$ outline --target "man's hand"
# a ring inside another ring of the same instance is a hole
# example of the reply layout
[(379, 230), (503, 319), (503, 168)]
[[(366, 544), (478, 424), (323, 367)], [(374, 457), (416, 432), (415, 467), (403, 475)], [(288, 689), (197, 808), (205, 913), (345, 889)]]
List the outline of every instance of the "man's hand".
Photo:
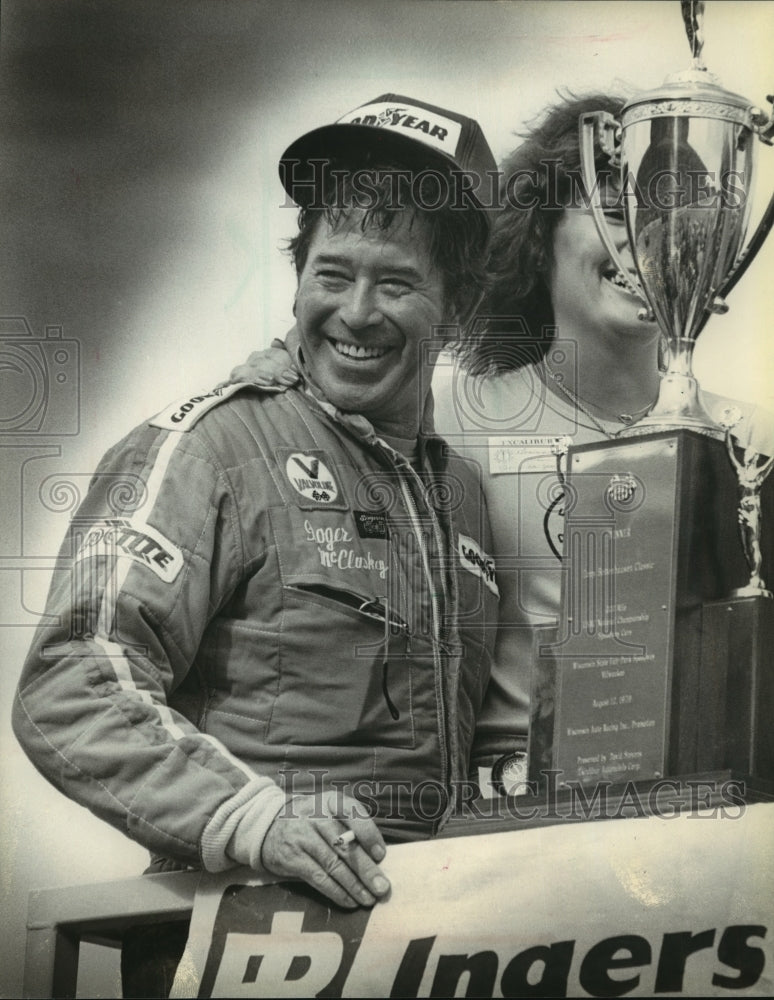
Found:
[(292, 361), (291, 357), (282, 341), (275, 340), (270, 347), (260, 351), (255, 351), (250, 354), (247, 361), (235, 367), (231, 372), (227, 384), (245, 382), (265, 386), (279, 384), (290, 387), (298, 383), (300, 376)]
[[(351, 798), (332, 791), (320, 796), (298, 795), (291, 798), (269, 828), (262, 846), (262, 863), (267, 870), (275, 874), (301, 878), (342, 907), (370, 906), (389, 891), (390, 885), (376, 863), (384, 858), (386, 851), (382, 835), (361, 804)], [(351, 841), (348, 831), (355, 835)]]

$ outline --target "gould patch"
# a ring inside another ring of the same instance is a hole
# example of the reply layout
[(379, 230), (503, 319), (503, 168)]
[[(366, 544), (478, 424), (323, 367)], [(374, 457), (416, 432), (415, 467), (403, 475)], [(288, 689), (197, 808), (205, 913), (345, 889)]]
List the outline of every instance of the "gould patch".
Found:
[(500, 597), (495, 577), (495, 564), (494, 559), (486, 554), (474, 539), (460, 533), (458, 537), (458, 553), (461, 565), (469, 572), (482, 578), (486, 586), (495, 596)]
[(386, 516), (382, 513), (355, 510), (353, 512), (358, 533), (361, 538), (386, 539), (388, 536), (388, 528)]

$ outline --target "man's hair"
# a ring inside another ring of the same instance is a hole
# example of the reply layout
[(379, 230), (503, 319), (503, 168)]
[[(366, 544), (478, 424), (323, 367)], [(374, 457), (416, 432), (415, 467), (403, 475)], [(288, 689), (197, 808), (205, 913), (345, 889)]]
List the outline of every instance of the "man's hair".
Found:
[[(542, 359), (554, 335), (555, 323), (548, 282), (555, 231), (567, 205), (578, 202), (580, 191), (580, 161), (579, 116), (585, 112), (600, 110), (619, 116), (625, 102), (623, 98), (600, 93), (581, 96), (568, 95), (544, 111), (522, 135), (526, 140), (505, 159), (502, 170), (501, 209), (495, 221), (489, 261), (490, 290), (480, 309), (481, 320), (471, 326), (459, 350), (461, 361), (472, 374), (493, 374), (510, 371)], [(597, 149), (595, 165), (598, 175), (611, 172), (607, 158)]]
[(362, 231), (374, 228), (386, 233), (408, 211), (412, 223), (417, 219), (425, 221), (429, 236), (431, 260), (441, 273), (447, 314), (458, 316), (462, 327), (471, 318), (489, 284), (487, 268), (489, 225), (481, 210), (456, 204), (453, 172), (435, 168), (411, 172), (395, 164), (371, 165), (356, 171), (334, 165), (313, 202), (299, 209), (297, 235), (288, 241), (287, 248), (299, 276), (305, 267), (310, 246), (318, 225), (322, 219), (335, 231), (355, 209), (362, 210), (359, 225)]

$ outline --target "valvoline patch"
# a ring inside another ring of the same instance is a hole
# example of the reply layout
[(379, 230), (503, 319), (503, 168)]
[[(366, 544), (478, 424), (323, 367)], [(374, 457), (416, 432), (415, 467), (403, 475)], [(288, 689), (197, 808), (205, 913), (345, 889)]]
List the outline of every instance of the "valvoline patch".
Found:
[(344, 493), (340, 478), (333, 463), (325, 451), (318, 449), (285, 448), (276, 449), (278, 462), (292, 491), (292, 496), (299, 508), (308, 510), (322, 509), (348, 510), (349, 505)]

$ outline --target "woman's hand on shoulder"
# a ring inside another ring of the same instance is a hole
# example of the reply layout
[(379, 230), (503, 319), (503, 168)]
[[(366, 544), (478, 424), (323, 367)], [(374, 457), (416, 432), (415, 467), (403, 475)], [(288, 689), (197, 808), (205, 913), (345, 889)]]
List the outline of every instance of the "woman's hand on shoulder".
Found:
[[(297, 384), (300, 379), (300, 375), (284, 342), (275, 338), (270, 347), (251, 353), (246, 361), (236, 366), (231, 372), (225, 384), (242, 383), (251, 383), (260, 386), (280, 385), (290, 387)], [(288, 333), (288, 341), (295, 339), (295, 328)]]

